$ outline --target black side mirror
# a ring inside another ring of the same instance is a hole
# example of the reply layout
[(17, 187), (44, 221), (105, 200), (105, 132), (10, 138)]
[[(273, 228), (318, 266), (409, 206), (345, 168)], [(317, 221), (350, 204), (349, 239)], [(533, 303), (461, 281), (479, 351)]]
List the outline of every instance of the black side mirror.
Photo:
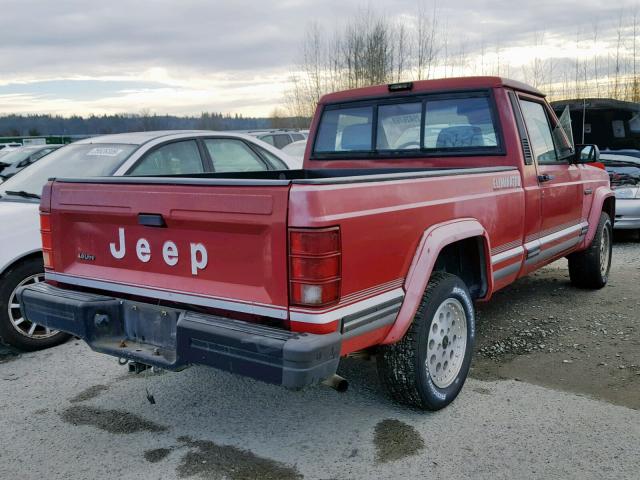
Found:
[(600, 151), (597, 145), (593, 144), (588, 144), (584, 145), (576, 145), (574, 161), (575, 164), (585, 164), (592, 163), (600, 161)]

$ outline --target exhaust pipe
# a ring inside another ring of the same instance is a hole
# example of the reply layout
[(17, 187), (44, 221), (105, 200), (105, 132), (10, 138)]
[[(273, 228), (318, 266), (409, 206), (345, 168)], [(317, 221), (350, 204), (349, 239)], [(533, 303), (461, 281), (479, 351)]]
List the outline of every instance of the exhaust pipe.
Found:
[(349, 385), (347, 380), (340, 376), (335, 374), (330, 377), (326, 379), (321, 383), (324, 385), (330, 387), (337, 391), (342, 393), (347, 391)]

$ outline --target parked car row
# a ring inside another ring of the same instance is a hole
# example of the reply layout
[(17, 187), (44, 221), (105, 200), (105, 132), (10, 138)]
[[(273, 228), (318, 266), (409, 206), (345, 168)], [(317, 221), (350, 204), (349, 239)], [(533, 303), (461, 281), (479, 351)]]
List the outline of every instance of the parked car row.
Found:
[(247, 135), (253, 136), (280, 149), (281, 149), (294, 142), (306, 140), (308, 136), (308, 132), (299, 130), (290, 130), (277, 129), (279, 130), (259, 131), (249, 131)]
[[(30, 322), (22, 316), (16, 294), (17, 287), (42, 281), (44, 276), (38, 215), (38, 209), (43, 185), (52, 177), (139, 176), (195, 175), (216, 172), (272, 171), (301, 168), (301, 162), (269, 144), (251, 136), (235, 133), (223, 133), (204, 131), (161, 131), (108, 135), (81, 140), (54, 151), (0, 185), (0, 224), (11, 227), (0, 229), (0, 340), (22, 350), (34, 350), (55, 345), (65, 340), (68, 335)], [(11, 155), (23, 152), (35, 155), (45, 149), (57, 149), (57, 145), (24, 147)]]
[(63, 145), (39, 145), (35, 146), (25, 146), (10, 150), (0, 158), (0, 180), (3, 181), (11, 177), (21, 170), (62, 146)]

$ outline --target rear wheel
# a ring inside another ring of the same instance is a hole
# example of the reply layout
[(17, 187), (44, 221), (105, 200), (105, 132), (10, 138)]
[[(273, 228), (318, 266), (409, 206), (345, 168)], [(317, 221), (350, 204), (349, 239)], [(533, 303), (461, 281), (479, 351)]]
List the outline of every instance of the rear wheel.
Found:
[(573, 285), (581, 288), (596, 289), (603, 288), (607, 283), (611, 265), (613, 236), (611, 220), (607, 213), (602, 212), (594, 238), (591, 244), (586, 250), (574, 253), (568, 256), (570, 279)]
[(39, 282), (44, 280), (44, 271), (42, 259), (37, 258), (30, 258), (9, 269), (0, 280), (0, 340), (6, 344), (25, 351), (33, 351), (57, 345), (65, 341), (69, 338), (68, 334), (56, 331), (29, 321), (22, 315), (16, 293), (19, 287)]
[(464, 282), (455, 275), (437, 272), (431, 278), (417, 312), (409, 329), (398, 343), (381, 347), (377, 359), (378, 370), (381, 381), (393, 398), (401, 403), (426, 410), (438, 410), (446, 406), (456, 398), (465, 382), (470, 367), (475, 339), (475, 327), (474, 310), (470, 294)]

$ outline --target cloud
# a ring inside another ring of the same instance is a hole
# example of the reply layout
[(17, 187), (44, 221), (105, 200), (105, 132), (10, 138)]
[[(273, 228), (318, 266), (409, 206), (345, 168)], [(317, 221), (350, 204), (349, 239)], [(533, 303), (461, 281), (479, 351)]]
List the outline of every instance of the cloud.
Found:
[[(47, 0), (4, 0), (0, 40), (0, 112), (108, 113), (122, 109), (137, 111), (148, 108), (159, 113), (192, 113), (210, 109), (266, 115), (282, 100), (289, 73), (295, 65), (306, 30), (313, 20), (326, 31), (332, 31), (367, 6), (361, 1), (318, 0), (254, 1), (214, 2), (207, 0), (99, 1), (73, 0), (54, 2)], [(505, 2), (500, 0), (450, 0), (438, 3), (438, 21), (445, 30), (452, 47), (464, 43), (469, 54), (498, 45), (505, 50), (511, 49), (514, 58), (525, 58), (535, 35), (545, 31), (546, 38), (554, 38), (554, 50), (568, 50), (560, 56), (571, 57), (577, 30), (585, 37), (597, 23), (602, 41), (611, 36), (620, 15), (634, 6), (635, 1), (619, 0), (614, 8), (602, 0)], [(419, 0), (379, 0), (371, 4), (375, 11), (389, 18), (404, 19), (417, 11)]]

